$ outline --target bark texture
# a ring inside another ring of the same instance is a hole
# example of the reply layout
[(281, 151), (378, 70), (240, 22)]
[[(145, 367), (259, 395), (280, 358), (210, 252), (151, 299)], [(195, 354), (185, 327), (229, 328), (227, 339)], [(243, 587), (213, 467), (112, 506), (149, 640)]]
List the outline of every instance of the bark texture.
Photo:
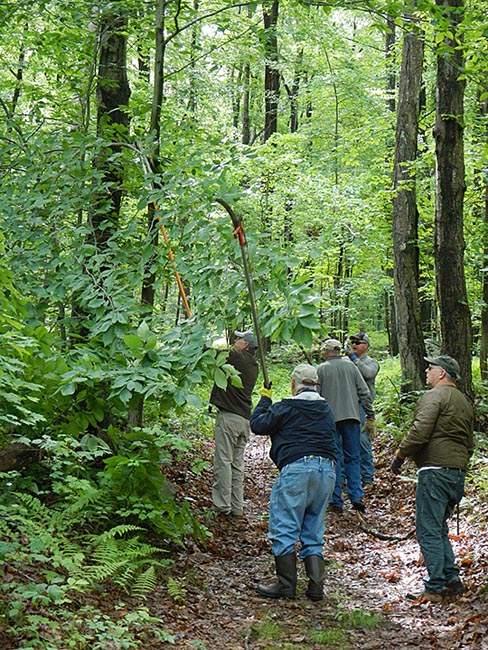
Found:
[(278, 48), (277, 25), (279, 9), (279, 4), (278, 0), (272, 0), (269, 2), (265, 2), (263, 6), (263, 11), (265, 31), (265, 111), (264, 134), (263, 138), (265, 143), (272, 134), (277, 132), (278, 124), (278, 110), (280, 87), (280, 78), (278, 62)]
[(463, 139), (464, 94), (465, 82), (461, 77), (464, 63), (462, 50), (458, 36), (460, 23), (463, 16), (463, 3), (459, 0), (446, 0), (437, 2), (450, 22), (452, 36), (445, 39), (437, 58), (436, 111), (435, 139), (436, 143), (436, 186), (435, 241), (436, 290), (440, 309), (441, 341), (442, 352), (455, 356), (461, 367), (461, 377), (457, 384), (468, 396), (473, 397), (471, 362), (472, 332), (464, 270), (464, 260), (463, 205), (465, 190), (464, 152)]
[(418, 212), (417, 208), (415, 174), (412, 168), (417, 156), (418, 126), (424, 49), (421, 35), (414, 30), (405, 33), (402, 50), (402, 60), (399, 85), (394, 170), (393, 238), (394, 248), (394, 281), (396, 326), (402, 372), (402, 392), (421, 389), (425, 384), (424, 342), (421, 329), (418, 290), (419, 271), (418, 266)]

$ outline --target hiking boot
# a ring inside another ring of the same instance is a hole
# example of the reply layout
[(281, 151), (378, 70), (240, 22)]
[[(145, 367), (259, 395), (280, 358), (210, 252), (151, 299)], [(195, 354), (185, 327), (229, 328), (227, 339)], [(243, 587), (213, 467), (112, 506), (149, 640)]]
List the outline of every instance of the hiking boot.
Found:
[(352, 502), (351, 504), (354, 510), (361, 513), (365, 513), (365, 506), (362, 501), (358, 501), (356, 502)]
[(451, 597), (460, 596), (464, 593), (465, 590), (461, 580), (454, 580), (446, 585), (446, 595)]
[(334, 504), (329, 504), (328, 506), (328, 510), (337, 514), (342, 514), (343, 512), (343, 506)]
[(443, 594), (434, 592), (423, 591), (419, 594), (410, 594), (410, 593), (406, 595), (406, 599), (419, 602), (424, 602), (441, 603), (444, 598)]

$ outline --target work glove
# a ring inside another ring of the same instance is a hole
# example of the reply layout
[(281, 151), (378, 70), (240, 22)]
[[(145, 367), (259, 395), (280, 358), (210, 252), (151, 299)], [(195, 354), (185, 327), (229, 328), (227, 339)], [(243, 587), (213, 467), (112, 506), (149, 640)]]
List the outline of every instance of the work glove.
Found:
[(346, 339), (343, 346), (343, 351), (346, 356), (347, 356), (353, 361), (358, 358), (357, 356), (352, 349), (348, 344)]
[(367, 418), (364, 425), (362, 429), (362, 431), (367, 431), (369, 440), (373, 440), (376, 434), (377, 430), (376, 424), (376, 420), (371, 418)]
[(260, 390), (260, 395), (263, 396), (268, 397), (270, 400), (272, 397), (272, 386), (271, 382), (267, 388), (264, 383), (263, 384)]
[(394, 457), (390, 466), (390, 470), (396, 475), (400, 475), (401, 471), (401, 467), (403, 464), (405, 459), (401, 457), (400, 457), (397, 452)]

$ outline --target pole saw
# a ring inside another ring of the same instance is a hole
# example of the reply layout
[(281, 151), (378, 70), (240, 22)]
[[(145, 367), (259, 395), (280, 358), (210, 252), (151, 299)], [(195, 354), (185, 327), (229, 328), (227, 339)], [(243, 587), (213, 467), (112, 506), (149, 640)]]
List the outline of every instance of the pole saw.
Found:
[(239, 242), (247, 286), (258, 349), (259, 357), (264, 381), (264, 385), (267, 389), (271, 386), (266, 367), (265, 356), (258, 313), (256, 303), (249, 252), (242, 221), (242, 218), (237, 216), (232, 207), (224, 199), (216, 198), (215, 201), (221, 205), (228, 213), (232, 221), (234, 228), (234, 236)]
[[(159, 207), (155, 199), (152, 203), (155, 213), (157, 217), (161, 233), (168, 250), (168, 256), (172, 265), (174, 274), (177, 284), (182, 302), (188, 319), (191, 317), (191, 311), (181, 277), (176, 267), (176, 264), (172, 250), (169, 243), (169, 239), (161, 216)], [(141, 161), (144, 173), (148, 179), (154, 171), (147, 155), (143, 152), (142, 147), (138, 146), (137, 150), (141, 157)], [(149, 182), (151, 190), (154, 190), (154, 186), (152, 182)]]

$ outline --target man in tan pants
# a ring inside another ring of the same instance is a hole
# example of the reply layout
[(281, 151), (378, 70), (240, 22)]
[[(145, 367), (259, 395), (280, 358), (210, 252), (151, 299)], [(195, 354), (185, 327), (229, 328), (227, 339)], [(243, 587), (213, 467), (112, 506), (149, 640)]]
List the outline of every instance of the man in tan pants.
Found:
[(212, 490), (212, 500), (215, 511), (219, 514), (227, 516), (240, 517), (243, 513), (244, 451), (250, 436), (249, 420), (252, 407), (252, 393), (258, 376), (259, 368), (255, 355), (257, 343), (251, 331), (244, 332), (234, 331), (235, 341), (227, 360), (240, 373), (242, 387), (233, 386), (229, 379), (225, 390), (214, 384), (209, 402), (218, 409), (215, 426), (214, 480)]

